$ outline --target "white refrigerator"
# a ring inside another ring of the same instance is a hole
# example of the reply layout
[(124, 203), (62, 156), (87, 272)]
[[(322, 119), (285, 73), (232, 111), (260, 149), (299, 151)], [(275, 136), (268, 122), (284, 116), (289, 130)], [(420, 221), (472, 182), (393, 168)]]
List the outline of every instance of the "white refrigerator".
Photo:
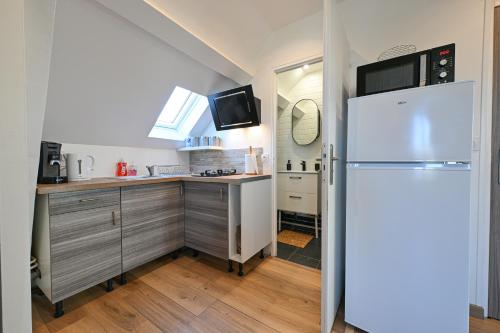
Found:
[(345, 321), (370, 333), (457, 333), (468, 332), (469, 301), (468, 296), (468, 263), (471, 148), (472, 144), (473, 82), (467, 81), (404, 90), (350, 99), (348, 107), (347, 169), (346, 190), (346, 280)]

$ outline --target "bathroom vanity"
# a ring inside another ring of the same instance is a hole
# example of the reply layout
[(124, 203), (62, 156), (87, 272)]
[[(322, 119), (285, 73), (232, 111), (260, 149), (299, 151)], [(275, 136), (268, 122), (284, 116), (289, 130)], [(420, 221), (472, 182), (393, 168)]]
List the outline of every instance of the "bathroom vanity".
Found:
[[(278, 171), (278, 188), (277, 195), (279, 232), (281, 229), (281, 225), (284, 223), (295, 225), (297, 223), (289, 222), (283, 222), (281, 218), (281, 211), (310, 215), (314, 216), (315, 222), (314, 228), (316, 238), (318, 238), (318, 217), (321, 213), (321, 187), (320, 182), (321, 180), (320, 173), (315, 171)], [(313, 228), (306, 225), (300, 224), (301, 227)]]

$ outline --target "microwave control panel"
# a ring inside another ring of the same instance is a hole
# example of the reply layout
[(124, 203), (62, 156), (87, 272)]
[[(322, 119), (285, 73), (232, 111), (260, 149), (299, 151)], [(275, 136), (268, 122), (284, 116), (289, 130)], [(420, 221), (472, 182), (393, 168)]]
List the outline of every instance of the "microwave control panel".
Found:
[(452, 82), (454, 82), (455, 78), (455, 44), (448, 45), (432, 49), (430, 52), (430, 85)]

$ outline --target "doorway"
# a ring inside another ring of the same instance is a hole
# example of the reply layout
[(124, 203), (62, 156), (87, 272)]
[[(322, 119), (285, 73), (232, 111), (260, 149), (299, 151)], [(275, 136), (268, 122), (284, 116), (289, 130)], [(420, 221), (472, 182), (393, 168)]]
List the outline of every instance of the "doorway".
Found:
[(495, 7), (494, 13), (493, 72), (493, 99), (492, 122), (492, 137), (491, 146), (492, 150), (491, 161), (491, 181), (490, 242), (489, 277), (488, 317), (500, 319), (500, 83), (500, 7)]
[(277, 201), (277, 257), (305, 266), (321, 270), (321, 124), (323, 105), (322, 97), (323, 93), (323, 62), (319, 59), (308, 62), (299, 64), (277, 73), (277, 106), (275, 115), (276, 131), (275, 135), (276, 141), (277, 185), (276, 189)]

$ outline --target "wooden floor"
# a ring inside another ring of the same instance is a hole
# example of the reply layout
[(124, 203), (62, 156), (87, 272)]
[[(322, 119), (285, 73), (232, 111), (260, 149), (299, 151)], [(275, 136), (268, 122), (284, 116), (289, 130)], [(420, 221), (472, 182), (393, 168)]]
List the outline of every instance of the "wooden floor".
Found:
[[(176, 260), (162, 258), (127, 274), (129, 282), (126, 286), (116, 286), (114, 291), (106, 293), (103, 286), (96, 286), (65, 301), (65, 315), (58, 319), (53, 319), (53, 307), (43, 295), (37, 293), (33, 294), (33, 331), (38, 333), (57, 332), (63, 333), (76, 332), (239, 332), (320, 332), (320, 271), (275, 258), (252, 259), (245, 277), (240, 278), (234, 273), (226, 273), (226, 262), (201, 254), (197, 259), (185, 254)], [(469, 333), (500, 333), (500, 321), (471, 319)], [(335, 321), (332, 333), (364, 332), (344, 323), (342, 307)]]
[(226, 273), (226, 262), (202, 254), (197, 258), (193, 258), (187, 253), (175, 260), (163, 258), (133, 271), (128, 274), (128, 283), (123, 286), (116, 286), (112, 292), (106, 293), (103, 286), (98, 286), (69, 299), (64, 303), (65, 315), (58, 319), (52, 317), (53, 307), (45, 297), (38, 294), (33, 296), (33, 332), (152, 332), (320, 332), (320, 271), (274, 258), (259, 259), (254, 257), (246, 269), (250, 269), (242, 279), (235, 273)]

